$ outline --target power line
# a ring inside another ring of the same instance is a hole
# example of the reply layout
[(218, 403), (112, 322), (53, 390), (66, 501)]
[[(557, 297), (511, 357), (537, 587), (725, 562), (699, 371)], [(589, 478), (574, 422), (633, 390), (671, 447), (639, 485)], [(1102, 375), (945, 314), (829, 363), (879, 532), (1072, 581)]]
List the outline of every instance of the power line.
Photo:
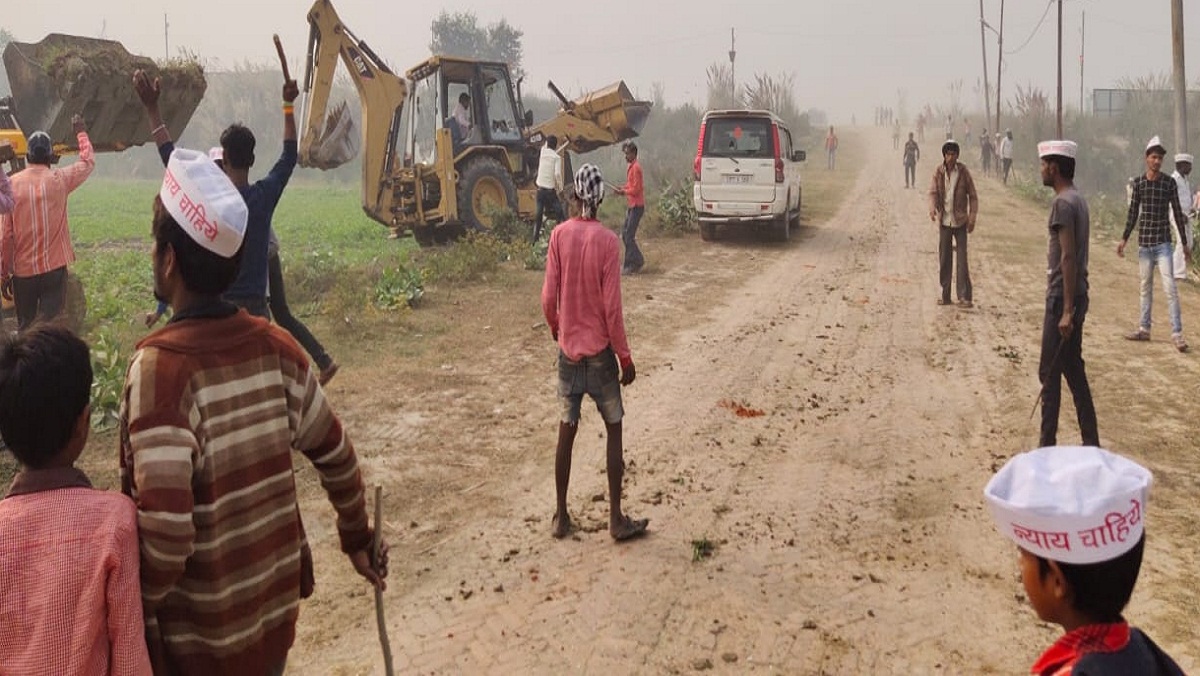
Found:
[(1050, 9), (1057, 0), (1049, 0), (1047, 3), (1046, 8), (1041, 18), (1029, 36), (1019, 47), (1014, 50), (1004, 52), (1009, 55), (1015, 55), (1025, 48), (1032, 40), (1040, 29), (1048, 15)]

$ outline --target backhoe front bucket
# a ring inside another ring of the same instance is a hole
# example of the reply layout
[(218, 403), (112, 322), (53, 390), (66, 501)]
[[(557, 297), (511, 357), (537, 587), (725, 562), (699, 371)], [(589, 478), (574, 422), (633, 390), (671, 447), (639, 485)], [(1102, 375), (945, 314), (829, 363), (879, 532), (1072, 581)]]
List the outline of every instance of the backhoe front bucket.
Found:
[(569, 149), (580, 154), (637, 137), (645, 126), (652, 106), (651, 102), (635, 100), (624, 82), (620, 81), (569, 102), (557, 116), (538, 126), (534, 130), (570, 139)]
[(55, 144), (70, 150), (78, 149), (71, 118), (76, 112), (84, 117), (90, 141), (96, 151), (118, 151), (152, 141), (147, 115), (132, 85), (132, 75), (135, 69), (143, 69), (153, 78), (162, 78), (162, 90), (158, 105), (164, 121), (174, 138), (180, 136), (202, 99), (207, 84), (201, 66), (193, 61), (173, 61), (163, 66), (146, 57), (131, 55), (119, 42), (60, 34), (50, 34), (38, 43), (10, 42), (4, 50), (3, 60), (11, 88), (16, 117), (25, 135), (40, 130), (47, 132)]

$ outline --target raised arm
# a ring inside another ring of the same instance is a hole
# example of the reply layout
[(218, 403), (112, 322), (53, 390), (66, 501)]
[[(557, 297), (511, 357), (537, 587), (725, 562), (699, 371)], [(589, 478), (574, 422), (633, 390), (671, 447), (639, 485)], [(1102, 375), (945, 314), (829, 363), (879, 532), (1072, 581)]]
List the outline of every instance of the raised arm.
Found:
[(171, 153), (174, 149), (173, 141), (160, 113), (158, 102), (161, 91), (161, 82), (159, 78), (151, 79), (142, 69), (134, 70), (133, 79), (133, 85), (147, 113), (151, 130), (151, 135), (158, 148), (161, 160), (165, 167), (168, 163)]

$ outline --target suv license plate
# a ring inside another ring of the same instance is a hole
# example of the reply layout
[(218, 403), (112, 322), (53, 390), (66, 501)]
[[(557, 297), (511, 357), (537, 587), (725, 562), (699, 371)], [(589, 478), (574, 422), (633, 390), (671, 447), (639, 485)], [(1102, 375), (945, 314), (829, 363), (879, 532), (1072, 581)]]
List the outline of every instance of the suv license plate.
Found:
[(724, 183), (729, 184), (749, 184), (752, 175), (745, 174), (723, 174)]

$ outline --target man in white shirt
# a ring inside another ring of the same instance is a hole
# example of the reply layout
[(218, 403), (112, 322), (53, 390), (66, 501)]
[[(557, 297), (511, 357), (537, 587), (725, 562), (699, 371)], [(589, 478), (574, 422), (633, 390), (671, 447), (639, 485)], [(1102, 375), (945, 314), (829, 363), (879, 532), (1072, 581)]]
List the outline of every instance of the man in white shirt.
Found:
[(1006, 185), (1009, 177), (1013, 156), (1013, 136), (1010, 129), (1006, 129), (1004, 138), (1001, 141), (999, 151), (1002, 162), (1003, 180)]
[(537, 192), (534, 227), (532, 241), (536, 243), (540, 238), (544, 214), (561, 221), (564, 217), (559, 196), (563, 186), (563, 160), (558, 150), (558, 138), (554, 135), (548, 135), (539, 156), (539, 166), (536, 180)]
[(458, 103), (452, 114), (452, 119), (455, 125), (458, 127), (459, 135), (462, 144), (466, 144), (470, 135), (472, 128), (470, 109), (470, 104), (471, 100), (469, 94), (464, 92), (459, 95)]
[(1192, 221), (1195, 207), (1194, 198), (1194, 191), (1189, 178), (1194, 159), (1191, 154), (1181, 153), (1174, 156), (1176, 170), (1172, 175), (1177, 187), (1181, 209), (1185, 217), (1186, 243), (1179, 243), (1178, 238), (1178, 227), (1174, 223), (1174, 214), (1170, 213), (1175, 243), (1173, 254), (1173, 272), (1176, 280), (1186, 280), (1188, 276), (1188, 267), (1185, 258), (1185, 248), (1190, 250), (1194, 243), (1194, 234)]

